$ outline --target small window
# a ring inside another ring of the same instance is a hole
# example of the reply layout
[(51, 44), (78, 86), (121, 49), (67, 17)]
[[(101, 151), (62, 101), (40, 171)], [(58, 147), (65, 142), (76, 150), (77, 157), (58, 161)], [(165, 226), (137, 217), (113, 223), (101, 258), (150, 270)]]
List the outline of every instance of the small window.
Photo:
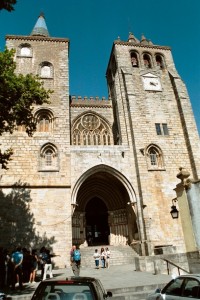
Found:
[(165, 135), (169, 135), (168, 127), (166, 123), (165, 125), (163, 122), (162, 126), (163, 130), (163, 134)]
[(155, 149), (151, 149), (149, 152), (150, 160), (152, 166), (158, 165), (157, 164), (157, 158), (158, 154), (156, 150)]
[(155, 124), (156, 128), (157, 135), (162, 135), (161, 126), (161, 124), (157, 123)]
[(161, 150), (158, 146), (151, 144), (146, 149), (146, 155), (148, 167), (149, 170), (153, 170), (157, 169), (159, 170), (164, 168), (163, 155)]
[(17, 55), (23, 57), (32, 57), (32, 49), (30, 44), (21, 44), (17, 50)]
[(37, 111), (35, 115), (35, 116), (37, 123), (37, 131), (40, 132), (51, 132), (53, 129), (53, 116), (52, 112), (46, 109), (42, 109), (38, 111)]
[(58, 171), (58, 152), (56, 147), (52, 144), (48, 143), (43, 146), (40, 151), (39, 172), (40, 171)]
[(160, 123), (162, 124), (158, 123), (155, 123), (156, 131), (157, 135), (169, 135), (168, 127), (166, 123)]
[(41, 77), (51, 77), (51, 71), (50, 66), (43, 66), (41, 69)]
[(21, 56), (30, 56), (31, 55), (31, 51), (29, 47), (22, 47), (21, 50)]
[(45, 78), (53, 78), (53, 67), (51, 63), (47, 62), (43, 62), (42, 64), (41, 62), (39, 69), (39, 73), (40, 77)]
[(52, 166), (53, 158), (53, 151), (50, 149), (49, 149), (45, 152), (44, 156), (45, 154), (45, 156), (46, 164), (45, 162), (46, 166)]

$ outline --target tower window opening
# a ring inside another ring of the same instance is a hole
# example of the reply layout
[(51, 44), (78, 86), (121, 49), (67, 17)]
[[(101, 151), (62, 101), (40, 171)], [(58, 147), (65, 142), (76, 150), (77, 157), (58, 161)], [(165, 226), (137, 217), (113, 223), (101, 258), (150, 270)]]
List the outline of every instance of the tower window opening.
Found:
[(156, 63), (158, 68), (163, 69), (164, 68), (164, 64), (163, 59), (161, 55), (156, 55)]
[(40, 171), (57, 171), (59, 170), (58, 165), (58, 152), (56, 147), (52, 144), (48, 143), (41, 148), (40, 153), (39, 170)]
[(143, 56), (143, 60), (145, 68), (151, 68), (152, 67), (151, 62), (150, 56), (148, 54), (144, 54)]
[(138, 67), (138, 63), (137, 54), (135, 53), (131, 53), (131, 63), (133, 67)]
[(161, 150), (158, 146), (154, 145), (149, 145), (149, 146), (146, 150), (146, 154), (148, 166), (149, 171), (150, 170), (159, 170), (164, 168), (163, 155)]
[(161, 123), (155, 123), (155, 126), (157, 135), (169, 135), (169, 132), (167, 124), (165, 123), (159, 124)]
[(53, 78), (53, 65), (51, 63), (47, 62), (42, 62), (39, 67), (39, 73), (41, 78)]
[(40, 132), (49, 132), (53, 130), (53, 114), (47, 109), (42, 109), (36, 112), (35, 116), (37, 123), (37, 131)]

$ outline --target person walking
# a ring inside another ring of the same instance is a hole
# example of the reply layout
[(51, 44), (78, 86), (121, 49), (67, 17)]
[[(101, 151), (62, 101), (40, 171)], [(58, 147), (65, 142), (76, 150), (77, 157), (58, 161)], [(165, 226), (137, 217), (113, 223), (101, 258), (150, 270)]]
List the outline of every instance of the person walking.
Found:
[(99, 263), (101, 255), (100, 254), (98, 251), (98, 249), (95, 249), (94, 255), (93, 255), (95, 262), (96, 269), (99, 269)]
[(51, 278), (53, 278), (52, 267), (51, 259), (50, 250), (46, 249), (45, 248), (45, 252), (43, 254), (42, 259), (44, 263), (44, 270), (43, 279), (41, 280), (46, 280), (47, 272), (48, 270), (49, 272), (50, 279)]
[(19, 283), (19, 287), (22, 291), (23, 287), (23, 276), (22, 269), (23, 255), (21, 247), (18, 247), (15, 252), (13, 252), (11, 256), (11, 260), (13, 264), (12, 284), (12, 288), (14, 291), (15, 287), (15, 284), (18, 277)]
[(106, 247), (105, 250), (105, 267), (108, 268), (110, 267), (110, 255), (111, 255), (110, 251), (108, 247)]
[(74, 245), (73, 245), (71, 250), (70, 253), (70, 261), (72, 269), (73, 272), (76, 277), (80, 276), (81, 259), (81, 254), (79, 249)]
[(102, 268), (105, 268), (105, 253), (104, 248), (101, 248), (101, 251), (100, 256), (101, 260)]

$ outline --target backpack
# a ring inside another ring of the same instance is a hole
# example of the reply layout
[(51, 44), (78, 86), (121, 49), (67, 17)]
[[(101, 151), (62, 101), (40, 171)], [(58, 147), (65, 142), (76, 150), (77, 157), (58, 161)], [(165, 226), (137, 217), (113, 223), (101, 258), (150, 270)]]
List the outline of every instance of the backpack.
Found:
[(80, 251), (76, 249), (76, 250), (73, 251), (73, 261), (80, 261), (81, 260), (81, 256)]

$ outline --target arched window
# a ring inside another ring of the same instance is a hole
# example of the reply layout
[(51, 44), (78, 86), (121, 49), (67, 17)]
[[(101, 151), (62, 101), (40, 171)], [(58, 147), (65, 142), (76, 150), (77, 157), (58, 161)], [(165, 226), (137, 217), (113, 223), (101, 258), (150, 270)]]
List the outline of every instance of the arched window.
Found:
[(146, 153), (148, 168), (149, 170), (158, 169), (163, 169), (164, 167), (163, 155), (161, 150), (158, 146), (151, 144), (146, 149)]
[(131, 63), (133, 67), (138, 67), (139, 66), (138, 62), (138, 58), (136, 53), (135, 52), (131, 52)]
[(47, 62), (42, 62), (39, 67), (39, 74), (41, 78), (53, 78), (53, 65), (51, 63)]
[(35, 115), (35, 118), (37, 122), (37, 131), (40, 132), (51, 132), (53, 129), (53, 115), (51, 111), (47, 109), (42, 109), (38, 111), (37, 111)]
[(163, 69), (165, 68), (165, 65), (163, 56), (159, 54), (156, 54), (155, 59), (156, 57), (156, 63), (158, 68)]
[(19, 47), (17, 52), (18, 56), (27, 57), (32, 57), (32, 50), (31, 45), (26, 43), (27, 44), (21, 44)]
[(76, 119), (72, 127), (72, 144), (75, 145), (109, 145), (113, 144), (112, 139), (111, 129), (110, 126), (106, 120), (96, 114), (95, 114), (91, 112), (89, 113), (84, 114)]
[(152, 68), (151, 58), (149, 54), (144, 54), (143, 57), (143, 61), (145, 68)]
[(58, 163), (58, 152), (56, 146), (50, 143), (48, 143), (43, 146), (40, 151), (39, 172), (40, 171), (58, 171), (59, 164)]

